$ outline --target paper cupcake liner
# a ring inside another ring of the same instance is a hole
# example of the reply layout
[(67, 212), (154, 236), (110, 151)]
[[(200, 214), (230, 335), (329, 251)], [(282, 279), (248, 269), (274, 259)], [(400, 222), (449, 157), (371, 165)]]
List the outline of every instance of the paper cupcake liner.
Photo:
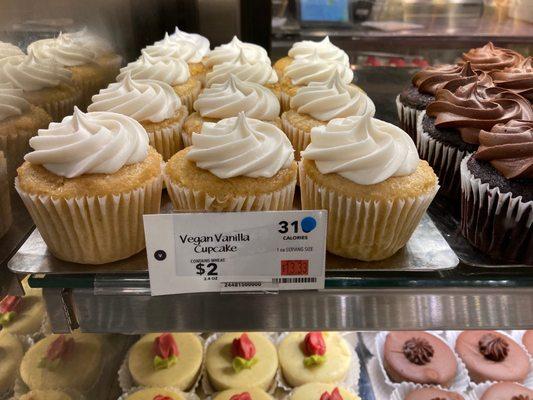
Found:
[[(119, 386), (124, 396), (125, 395), (130, 394), (136, 391), (146, 388), (146, 387), (136, 385), (128, 367), (128, 361), (131, 349), (131, 346), (125, 356), (117, 373)], [(188, 391), (182, 391), (175, 387), (169, 386), (166, 388), (188, 395), (194, 395), (202, 380), (202, 376), (205, 368), (205, 341), (199, 334), (197, 335), (201, 342), (204, 349), (203, 353), (203, 357), (198, 376), (191, 387)], [(196, 399), (196, 397), (192, 397), (191, 399)]]
[(438, 177), (441, 187), (440, 192), (450, 198), (457, 201), (460, 199), (460, 189), (461, 185), (460, 170), (461, 161), (471, 153), (444, 144), (431, 137), (428, 133), (423, 131), (422, 122), (425, 115), (425, 111), (419, 115), (417, 124), (418, 130), (416, 145), (421, 158), (427, 160), (434, 170)]
[(192, 135), (187, 134), (187, 133), (182, 130), (181, 134), (183, 146), (183, 148), (186, 148), (192, 146)]
[(111, 262), (129, 257), (143, 250), (145, 246), (142, 214), (155, 214), (159, 212), (162, 192), (162, 178), (159, 176), (152, 179), (143, 186), (129, 192), (115, 195), (84, 197), (68, 199), (54, 198), (50, 196), (29, 194), (18, 187), (18, 178), (15, 182), (15, 187), (27, 208), (49, 249), (58, 259), (86, 264), (99, 264)]
[(286, 93), (282, 90), (280, 94), (280, 99), (281, 113), (290, 110), (290, 102), (291, 98), (289, 94)]
[(192, 89), (190, 93), (186, 94), (179, 95), (182, 105), (186, 106), (189, 114), (193, 113), (194, 111), (193, 105), (196, 100), (197, 99), (202, 87), (201, 83)]
[[(181, 394), (184, 399), (187, 400), (200, 400), (200, 398), (193, 392), (185, 392), (179, 391), (174, 388), (170, 387), (163, 387), (164, 390), (174, 392), (177, 394)], [(116, 400), (125, 400), (130, 396), (136, 392), (145, 389), (145, 388), (140, 387), (136, 387), (126, 393), (124, 393)]]
[(282, 129), (289, 139), (294, 149), (294, 156), (296, 161), (299, 161), (301, 157), (300, 154), (309, 144), (311, 140), (311, 136), (309, 132), (299, 129), (290, 124), (284, 113), (282, 114), (281, 121), (282, 125)]
[(243, 196), (238, 196), (214, 197), (203, 191), (192, 190), (175, 183), (164, 173), (164, 178), (169, 195), (175, 209), (181, 211), (220, 211), (218, 212), (260, 211), (292, 210), (296, 183), (296, 179), (278, 191), (263, 194)]
[(51, 101), (46, 101), (39, 104), (35, 103), (33, 104), (42, 108), (51, 116), (53, 121), (61, 121), (64, 117), (72, 114), (75, 105), (79, 103), (80, 96), (75, 94), (70, 98), (61, 100)]
[[(529, 373), (524, 381), (525, 382), (517, 382), (522, 384), (530, 389), (533, 389), (533, 358), (529, 354), (527, 350), (523, 344), (515, 339), (512, 335), (502, 330), (495, 331), (505, 336), (510, 340), (516, 342), (520, 347), (529, 357), (530, 366)], [(460, 335), (461, 331), (446, 331), (446, 341), (455, 349), (456, 342), (459, 335)], [(487, 383), (492, 384), (496, 383), (496, 381), (487, 381), (480, 384), (480, 383), (471, 382), (471, 386), (474, 387)]]
[[(207, 398), (211, 398), (214, 394), (219, 393), (213, 387), (210, 382), (209, 377), (207, 373), (206, 365), (204, 361), (201, 375), (202, 377), (200, 382), (201, 388), (203, 392), (207, 397)], [(204, 343), (204, 359), (206, 356), (208, 347), (224, 333), (214, 333), (207, 337)], [(278, 369), (271, 385), (266, 392), (273, 395), (277, 388), (278, 388), (280, 376), (280, 370), (278, 364)], [(269, 338), (275, 346), (277, 339), (277, 334), (273, 333), (265, 333), (263, 334)]]
[(531, 229), (533, 222), (533, 201), (523, 202), (521, 196), (515, 197), (510, 193), (501, 193), (498, 187), (490, 187), (488, 183), (483, 183), (468, 170), (467, 163), (471, 156), (462, 160), (461, 167), (462, 202), (461, 213), (461, 229), (463, 234), (472, 245), (485, 253), (497, 258), (516, 262), (533, 263), (533, 257), (527, 250), (527, 243), (533, 243), (533, 229)]
[(416, 143), (417, 139), (417, 132), (418, 130), (417, 119), (423, 110), (418, 110), (405, 105), (401, 103), (400, 98), (400, 94), (396, 98), (396, 103), (399, 121), (400, 127), (409, 134), (409, 135)]
[(9, 192), (10, 192), (9, 182), (11, 182), (8, 177), (7, 162), (3, 152), (0, 150), (0, 237), (2, 237), (9, 229), (13, 222), (11, 208), (10, 196)]
[(106, 86), (106, 82), (107, 78), (103, 73), (100, 79), (91, 79), (87, 78), (82, 80), (75, 80), (74, 83), (75, 87), (80, 91), (80, 97), (77, 106), (81, 109), (85, 111), (87, 107), (92, 101), (92, 96), (98, 93), (100, 89)]
[[(406, 382), (402, 383), (395, 389), (390, 398), (390, 400), (405, 400), (405, 397), (412, 391), (416, 389), (427, 388), (438, 388), (437, 386), (431, 385), (423, 385)], [(466, 391), (459, 392), (455, 391), (455, 392), (460, 394), (466, 399), (468, 398)]]
[[(470, 385), (470, 381), (467, 370), (464, 364), (457, 354), (455, 353), (454, 348), (449, 342), (440, 336), (430, 331), (425, 331), (425, 332), (434, 336), (448, 346), (455, 356), (457, 364), (457, 373), (453, 384), (448, 388), (443, 387), (440, 385), (431, 385), (443, 390), (448, 390), (462, 393), (466, 391)], [(391, 381), (384, 367), (383, 360), (384, 347), (388, 331), (381, 331), (376, 337), (376, 341), (375, 345), (376, 351), (376, 356), (382, 376), (386, 384), (392, 388), (397, 389), (403, 384)]]
[(327, 251), (348, 258), (353, 258), (368, 261), (384, 259), (394, 254), (407, 243), (438, 190), (438, 184), (431, 192), (423, 194), (418, 197), (383, 201), (371, 201), (357, 200), (315, 183), (306, 173), (302, 163), (300, 166), (300, 187), (302, 203), (302, 209), (313, 210), (328, 209), (327, 240)]
[(16, 169), (23, 163), (25, 154), (30, 151), (29, 139), (37, 134), (37, 129), (34, 131), (19, 131), (0, 135), (0, 152), (3, 152), (7, 162), (7, 179), (10, 183), (11, 188), (17, 174)]
[(149, 138), (150, 145), (156, 149), (163, 157), (163, 161), (167, 161), (169, 159), (176, 153), (183, 148), (182, 137), (181, 133), (183, 124), (185, 119), (185, 115), (181, 120), (176, 123), (166, 127), (147, 131)]
[[(347, 389), (357, 395), (359, 392), (359, 382), (361, 371), (361, 366), (359, 358), (355, 350), (357, 346), (358, 342), (357, 332), (342, 332), (340, 334), (347, 344), (351, 351), (351, 362), (346, 376), (344, 380), (340, 382), (336, 382), (332, 383)], [(280, 388), (287, 392), (291, 392), (294, 388), (285, 380), (280, 365), (279, 374), (279, 380), (278, 384)], [(277, 347), (281, 342), (290, 332), (285, 332), (280, 334), (276, 342)]]

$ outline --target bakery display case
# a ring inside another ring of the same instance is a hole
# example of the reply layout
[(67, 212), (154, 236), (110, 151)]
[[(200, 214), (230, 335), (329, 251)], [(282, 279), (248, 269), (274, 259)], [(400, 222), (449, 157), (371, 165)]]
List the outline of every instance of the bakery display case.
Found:
[[(232, 400), (524, 400), (533, 399), (533, 315), (533, 64), (533, 4), (528, 0), (280, 0), (264, 1), (124, 0), (81, 3), (64, 0), (48, 0), (44, 3), (18, 0), (0, 4), (0, 353), (0, 396), (16, 400), (174, 400), (191, 399)], [(250, 212), (276, 229), (257, 237)], [(303, 210), (296, 219), (272, 223), (266, 215)], [(207, 292), (195, 289), (194, 279), (204, 274), (216, 284)], [(177, 278), (191, 283), (192, 288), (171, 288)], [(155, 291), (165, 278), (168, 296)], [(185, 260), (194, 271), (185, 273), (178, 260)], [(232, 229), (215, 222), (221, 213)], [(184, 247), (190, 244), (198, 255), (191, 257)], [(259, 271), (252, 279), (241, 271)]]

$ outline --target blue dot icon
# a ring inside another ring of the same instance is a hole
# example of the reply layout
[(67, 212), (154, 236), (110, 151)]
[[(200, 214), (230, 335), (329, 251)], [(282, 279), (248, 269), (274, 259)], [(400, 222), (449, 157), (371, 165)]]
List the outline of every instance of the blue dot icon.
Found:
[(306, 233), (308, 233), (314, 230), (317, 224), (316, 220), (312, 217), (305, 217), (301, 222), (301, 226), (302, 230)]

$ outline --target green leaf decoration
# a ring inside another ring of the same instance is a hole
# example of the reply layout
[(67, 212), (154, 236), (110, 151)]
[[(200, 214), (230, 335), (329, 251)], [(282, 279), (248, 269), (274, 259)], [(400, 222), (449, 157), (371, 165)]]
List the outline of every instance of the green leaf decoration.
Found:
[(311, 367), (323, 364), (326, 360), (326, 356), (322, 355), (313, 355), (308, 357), (304, 358), (304, 365), (307, 367)]
[(232, 362), (232, 366), (235, 372), (239, 372), (245, 369), (251, 369), (258, 361), (257, 357), (255, 357), (249, 360), (247, 360), (241, 357), (235, 357)]
[(0, 325), (2, 325), (4, 327), (8, 326), (17, 314), (15, 311), (11, 311), (9, 312), (0, 314)]
[(158, 356), (155, 356), (153, 364), (155, 369), (158, 370), (166, 369), (176, 364), (177, 362), (177, 356), (173, 355), (169, 357), (165, 359), (164, 359)]

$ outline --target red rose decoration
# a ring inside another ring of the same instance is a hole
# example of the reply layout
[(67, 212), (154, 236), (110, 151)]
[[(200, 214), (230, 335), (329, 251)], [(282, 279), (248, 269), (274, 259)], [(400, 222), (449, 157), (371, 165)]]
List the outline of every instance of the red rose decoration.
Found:
[(167, 396), (161, 395), (157, 395), (152, 399), (155, 400), (173, 400), (172, 398)]
[(245, 392), (238, 394), (234, 395), (229, 399), (231, 400), (252, 400), (250, 393), (246, 392)]
[(256, 355), (256, 350), (255, 346), (246, 333), (243, 333), (238, 339), (234, 339), (232, 343), (232, 355), (234, 358), (238, 357), (242, 358), (246, 360), (250, 360)]
[(10, 312), (18, 311), (22, 298), (23, 297), (7, 295), (9, 296), (4, 297), (0, 302), (0, 314), (4, 314)]
[(338, 388), (335, 388), (330, 395), (327, 391), (322, 394), (320, 398), (320, 400), (343, 400), (343, 398)]
[(178, 356), (179, 352), (177, 344), (174, 339), (171, 333), (163, 333), (154, 340), (154, 353), (158, 356), (163, 359), (167, 359), (172, 356)]
[(45, 358), (50, 361), (63, 360), (69, 356), (74, 350), (75, 342), (72, 337), (68, 338), (64, 335), (59, 335), (49, 346), (47, 350)]
[(322, 334), (322, 332), (311, 332), (306, 335), (304, 340), (305, 350), (305, 355), (310, 356), (316, 355), (323, 356), (326, 352), (326, 344)]

